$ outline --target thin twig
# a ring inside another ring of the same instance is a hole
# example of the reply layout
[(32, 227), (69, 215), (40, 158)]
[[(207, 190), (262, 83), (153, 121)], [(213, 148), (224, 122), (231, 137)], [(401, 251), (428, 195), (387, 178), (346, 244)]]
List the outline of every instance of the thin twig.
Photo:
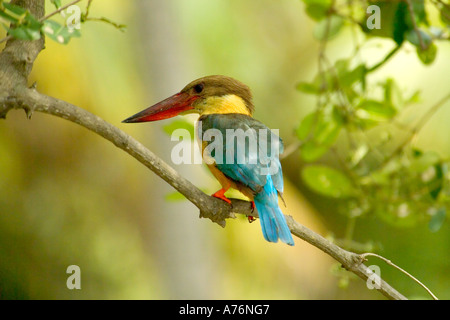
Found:
[(414, 12), (413, 7), (411, 0), (404, 0), (407, 4), (414, 30), (417, 35), (419, 42), (419, 43), (421, 50), (422, 51), (426, 50), (426, 47), (421, 33), (417, 25)]
[(62, 6), (53, 12), (47, 15), (40, 19), (38, 20), (41, 22), (42, 22), (55, 15), (59, 13), (69, 7), (83, 0), (75, 0), (71, 2), (63, 6)]
[(85, 13), (83, 14), (81, 18), (81, 22), (92, 21), (103, 22), (111, 25), (123, 32), (125, 31), (126, 25), (117, 23), (110, 20), (104, 17), (96, 18), (95, 17), (93, 18), (89, 17), (91, 5), (92, 5), (93, 0), (88, 0), (88, 4), (87, 4)]
[(96, 18), (91, 18), (86, 16), (84, 21), (92, 21), (103, 22), (108, 24), (123, 32), (125, 31), (126, 27), (126, 25), (117, 23), (110, 20), (104, 17)]
[(90, 8), (92, 4), (92, 1), (94, 0), (88, 0), (88, 3), (86, 7), (86, 11), (84, 17), (86, 18), (88, 17), (90, 12)]
[(416, 278), (406, 271), (400, 267), (393, 263), (388, 259), (384, 258), (384, 257), (374, 253), (364, 253), (364, 254), (359, 255), (365, 259), (367, 258), (365, 257), (371, 256), (376, 257), (382, 260), (389, 265), (400, 271), (406, 275), (417, 283), (422, 287), (431, 295), (434, 300), (439, 300), (425, 285)]
[(370, 68), (366, 70), (366, 74), (374, 71), (382, 66), (395, 55), (395, 54), (401, 47), (400, 45), (396, 45), (394, 49), (389, 52), (380, 62)]
[(450, 98), (450, 93), (445, 96), (429, 109), (416, 125), (411, 129), (411, 134), (387, 157), (377, 166), (381, 168), (390, 161), (405, 148), (405, 146), (409, 144), (417, 134), (430, 119), (434, 115)]

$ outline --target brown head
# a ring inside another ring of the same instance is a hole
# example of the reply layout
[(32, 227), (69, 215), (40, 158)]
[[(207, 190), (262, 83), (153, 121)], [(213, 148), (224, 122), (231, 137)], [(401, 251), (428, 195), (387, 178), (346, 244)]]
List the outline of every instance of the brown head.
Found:
[(224, 113), (239, 113), (252, 115), (254, 109), (251, 92), (248, 86), (230, 77), (219, 75), (211, 75), (193, 81), (186, 86), (178, 93), (122, 121), (128, 123), (154, 121), (170, 118), (180, 114), (197, 113), (201, 115), (205, 114)]

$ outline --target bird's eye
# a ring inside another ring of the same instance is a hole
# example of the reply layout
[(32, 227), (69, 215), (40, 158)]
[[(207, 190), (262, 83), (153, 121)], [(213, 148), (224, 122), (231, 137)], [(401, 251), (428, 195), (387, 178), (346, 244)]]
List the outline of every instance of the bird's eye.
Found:
[(201, 93), (203, 91), (204, 87), (203, 83), (201, 83), (196, 85), (195, 84), (194, 88), (193, 88), (196, 93)]

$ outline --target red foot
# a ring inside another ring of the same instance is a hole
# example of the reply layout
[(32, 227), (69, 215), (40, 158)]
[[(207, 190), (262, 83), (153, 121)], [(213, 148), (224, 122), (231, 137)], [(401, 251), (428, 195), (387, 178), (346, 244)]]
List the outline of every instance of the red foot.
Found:
[(231, 205), (231, 200), (230, 200), (224, 196), (224, 194), (226, 191), (227, 190), (223, 189), (223, 188), (216, 192), (217, 193), (212, 194), (212, 196), (220, 199), (223, 200)]
[[(251, 223), (257, 220), (256, 219), (256, 218), (252, 216), (248, 215), (250, 216), (247, 216), (249, 223)], [(255, 204), (254, 201), (249, 202), (251, 203), (251, 212), (253, 213), (255, 208)]]

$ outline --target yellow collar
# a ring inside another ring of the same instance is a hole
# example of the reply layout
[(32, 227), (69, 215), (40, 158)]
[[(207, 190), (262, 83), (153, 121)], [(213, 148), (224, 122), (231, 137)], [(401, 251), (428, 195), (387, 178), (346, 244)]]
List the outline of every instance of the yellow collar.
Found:
[(245, 114), (251, 116), (251, 114), (248, 109), (243, 99), (236, 95), (232, 94), (221, 96), (216, 96), (208, 97), (202, 104), (202, 109), (203, 109), (200, 113), (201, 115), (216, 114), (223, 114), (234, 113)]

